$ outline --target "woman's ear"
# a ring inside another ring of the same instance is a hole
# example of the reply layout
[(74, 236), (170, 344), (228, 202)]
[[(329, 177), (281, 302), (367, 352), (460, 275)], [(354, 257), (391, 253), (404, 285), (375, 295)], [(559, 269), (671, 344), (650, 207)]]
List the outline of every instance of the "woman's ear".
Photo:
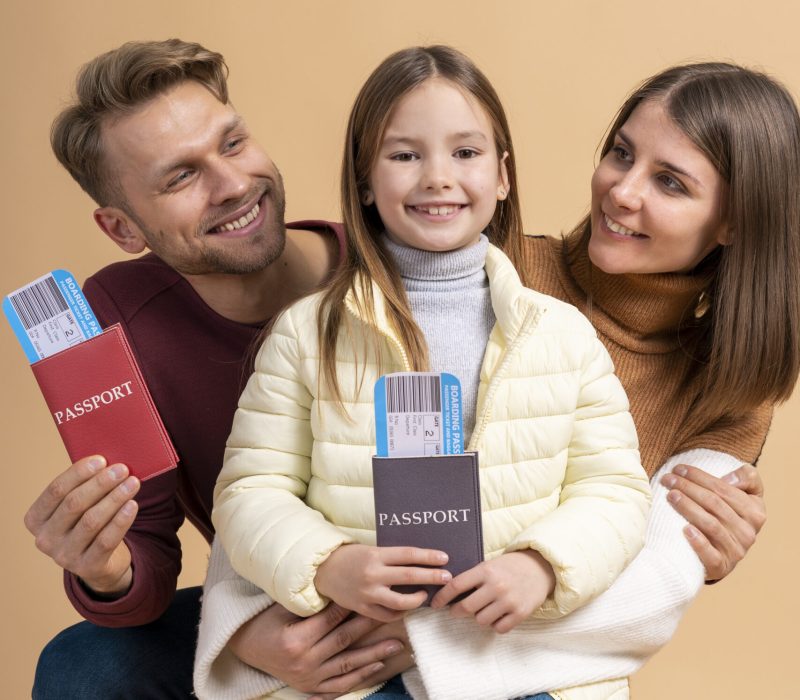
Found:
[(100, 229), (124, 251), (133, 254), (141, 253), (146, 247), (146, 241), (139, 228), (124, 211), (116, 207), (102, 207), (94, 211), (93, 217)]
[(367, 189), (367, 190), (363, 191), (361, 195), (361, 201), (364, 206), (371, 206), (374, 202), (374, 195), (371, 190)]

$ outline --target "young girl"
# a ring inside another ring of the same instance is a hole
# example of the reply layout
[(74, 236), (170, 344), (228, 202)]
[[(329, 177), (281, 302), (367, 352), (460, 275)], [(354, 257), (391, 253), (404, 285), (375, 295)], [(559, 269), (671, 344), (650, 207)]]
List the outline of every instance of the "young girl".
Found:
[[(502, 107), (487, 80), (467, 58), (446, 46), (398, 51), (377, 68), (360, 91), (349, 121), (343, 171), (343, 209), (348, 238), (347, 261), (328, 290), (295, 304), (282, 314), (258, 355), (255, 372), (241, 398), (215, 494), (214, 524), (235, 568), (295, 614), (311, 615), (331, 601), (378, 620), (390, 621), (423, 604), (426, 593), (401, 594), (391, 588), (398, 584), (446, 584), (431, 604), (437, 609), (469, 591), (451, 610), (503, 634), (531, 615), (554, 617), (569, 613), (606, 589), (641, 546), (649, 493), (627, 404), (607, 353), (586, 320), (575, 308), (525, 288), (514, 269), (522, 242), (512, 146)], [(443, 553), (416, 548), (375, 548), (371, 469), (375, 437), (372, 398), (373, 384), (382, 373), (428, 369), (454, 372), (461, 379), (468, 449), (480, 453), (485, 562), (450, 580)]]

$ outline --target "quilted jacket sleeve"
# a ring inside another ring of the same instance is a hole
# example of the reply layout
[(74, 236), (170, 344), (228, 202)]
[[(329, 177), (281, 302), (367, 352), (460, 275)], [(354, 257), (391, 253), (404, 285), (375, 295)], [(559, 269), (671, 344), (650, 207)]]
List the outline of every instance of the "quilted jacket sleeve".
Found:
[(642, 547), (650, 497), (648, 479), (641, 465), (635, 428), (629, 412), (627, 396), (614, 373), (611, 359), (592, 329), (588, 328), (585, 340), (574, 425), (568, 449), (567, 463), (558, 507), (522, 532), (507, 549), (511, 551), (529, 548), (539, 551), (552, 565), (556, 575), (555, 593), (536, 614), (547, 618), (570, 613), (607, 589)]
[[(224, 463), (216, 487), (212, 518), (219, 538), (235, 570), (295, 614), (307, 616), (322, 609), (329, 602), (318, 594), (313, 582), (317, 567), (339, 546), (352, 540), (303, 502), (311, 472), (312, 431), (310, 425), (312, 390), (316, 390), (316, 376), (304, 379), (302, 371), (304, 358), (291, 308), (279, 318), (257, 356), (254, 370), (240, 399), (225, 453)], [(305, 328), (305, 337), (315, 337), (315, 332)]]

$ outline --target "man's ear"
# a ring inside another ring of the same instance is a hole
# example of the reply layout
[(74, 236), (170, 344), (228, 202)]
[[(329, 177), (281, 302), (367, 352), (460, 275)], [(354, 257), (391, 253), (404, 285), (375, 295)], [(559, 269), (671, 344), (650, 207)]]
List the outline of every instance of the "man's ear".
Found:
[(102, 207), (94, 211), (93, 218), (101, 230), (123, 250), (131, 254), (140, 254), (146, 247), (146, 242), (139, 228), (124, 211), (116, 207)]

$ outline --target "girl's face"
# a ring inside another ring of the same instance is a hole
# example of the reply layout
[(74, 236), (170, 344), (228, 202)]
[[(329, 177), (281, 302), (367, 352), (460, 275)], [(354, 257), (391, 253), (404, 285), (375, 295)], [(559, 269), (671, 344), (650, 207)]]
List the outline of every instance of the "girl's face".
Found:
[(425, 82), (401, 99), (392, 111), (369, 178), (370, 191), (365, 200), (369, 204), (373, 199), (388, 235), (395, 243), (430, 251), (450, 251), (474, 244), (492, 219), (498, 199), (505, 199), (508, 192), (508, 178), (503, 158), (498, 158), (491, 122), (485, 111), (473, 97), (466, 95), (449, 81), (434, 77)]
[(717, 246), (726, 242), (727, 228), (721, 214), (726, 184), (711, 162), (677, 126), (667, 114), (660, 101), (652, 100), (639, 104), (616, 134), (613, 147), (597, 166), (592, 179), (591, 233), (589, 252), (592, 262), (607, 273), (649, 273), (689, 271)]

